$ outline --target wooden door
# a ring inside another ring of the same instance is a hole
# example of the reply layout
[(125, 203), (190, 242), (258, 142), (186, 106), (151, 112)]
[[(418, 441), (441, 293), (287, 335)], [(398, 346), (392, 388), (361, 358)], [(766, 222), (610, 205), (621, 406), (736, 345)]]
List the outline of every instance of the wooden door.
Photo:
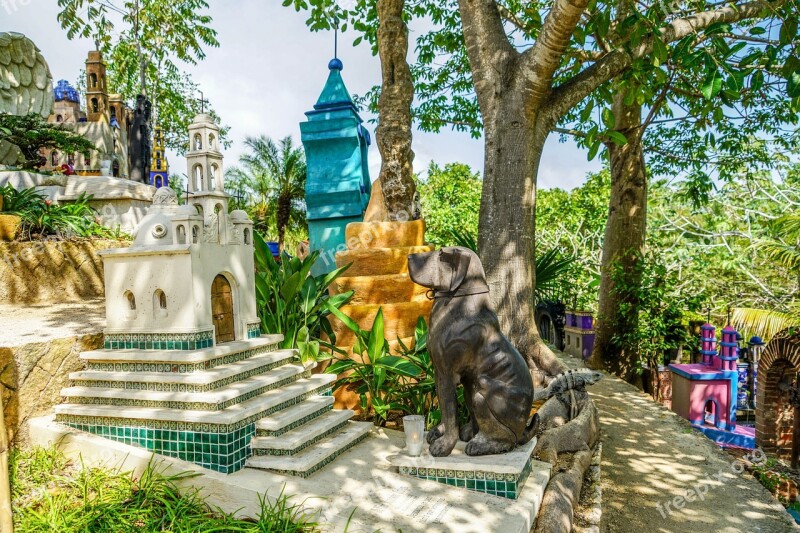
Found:
[(211, 296), (213, 324), (215, 328), (216, 339), (216, 343), (222, 343), (235, 340), (233, 307), (232, 292), (230, 284), (226, 278), (221, 275), (217, 275), (212, 283)]

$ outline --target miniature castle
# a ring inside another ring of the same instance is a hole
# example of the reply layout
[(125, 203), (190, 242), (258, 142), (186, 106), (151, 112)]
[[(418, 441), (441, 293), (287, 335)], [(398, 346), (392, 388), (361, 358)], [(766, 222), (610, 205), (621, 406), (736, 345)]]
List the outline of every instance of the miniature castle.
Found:
[[(80, 94), (65, 80), (58, 81), (54, 90), (54, 109), (47, 122), (62, 124), (73, 133), (83, 136), (95, 145), (96, 150), (89, 154), (69, 154), (51, 150), (42, 151), (47, 163), (40, 168), (46, 172), (61, 169), (63, 165), (68, 165), (76, 174), (84, 176), (100, 176), (104, 175), (128, 179), (128, 138), (131, 122), (131, 111), (119, 95), (108, 93), (106, 67), (100, 52), (95, 50), (89, 52), (86, 62), (86, 112), (81, 107)], [(102, 168), (104, 164), (111, 165), (107, 168)]]
[(701, 350), (702, 362), (697, 364), (670, 364), (669, 369), (672, 373), (672, 410), (689, 421), (697, 429), (719, 444), (747, 448), (755, 448), (755, 428), (737, 425), (736, 420), (741, 377), (738, 366), (739, 352), (738, 342), (740, 337), (736, 330), (730, 325), (723, 328), (719, 352), (717, 351), (716, 328), (707, 322), (701, 328)]
[(148, 178), (148, 184), (157, 188), (169, 186), (169, 167), (166, 155), (165, 143), (163, 130), (160, 126), (156, 125), (154, 129), (153, 140), (153, 147), (151, 157), (151, 163), (150, 172)]
[(196, 463), (227, 474), (248, 466), (307, 478), (369, 435), (371, 424), (350, 422), (353, 411), (334, 411), (331, 389), (335, 376), (328, 374), (311, 375), (314, 364), (299, 364), (295, 350), (277, 349), (284, 336), (277, 332), (263, 335), (256, 310), (254, 252), (251, 222), (244, 211), (228, 212), (228, 195), (223, 191), (222, 156), (217, 147), (219, 129), (209, 115), (199, 114), (189, 128), (192, 147), (186, 156), (191, 175), (185, 205), (180, 205), (176, 193), (166, 186), (157, 190), (151, 207), (134, 232), (134, 243), (128, 248), (103, 251), (107, 323), (103, 349), (80, 354), (89, 369), (70, 374), (71, 386), (62, 390), (63, 403), (56, 407), (56, 420), (73, 428)]

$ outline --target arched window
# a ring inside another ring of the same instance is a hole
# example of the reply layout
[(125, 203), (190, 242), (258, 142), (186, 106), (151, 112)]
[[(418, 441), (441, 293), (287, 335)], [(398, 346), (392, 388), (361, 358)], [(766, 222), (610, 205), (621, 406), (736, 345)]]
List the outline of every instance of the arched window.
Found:
[(196, 133), (194, 137), (194, 150), (201, 150), (202, 148), (202, 136), (198, 133)]
[(162, 160), (158, 158), (156, 162), (157, 170), (160, 170), (162, 167)]
[(91, 103), (91, 108), (93, 113), (95, 113), (99, 112), (99, 103), (97, 99), (98, 98), (92, 98)]
[(127, 291), (123, 294), (128, 304), (128, 307), (130, 311), (135, 311), (136, 309), (136, 305), (135, 298), (132, 292), (131, 291)]
[(56, 122), (60, 123), (63, 122), (63, 116), (60, 114), (59, 113), (56, 117)]
[(209, 133), (208, 142), (210, 150), (215, 148), (215, 136), (212, 132), (210, 135)]
[(215, 164), (212, 163), (210, 173), (210, 190), (216, 190), (217, 182), (219, 178), (219, 167)]
[(186, 231), (184, 226), (180, 224), (177, 228), (177, 232), (178, 242), (180, 244), (185, 244), (186, 242)]
[(716, 426), (716, 421), (717, 413), (716, 404), (713, 400), (709, 400), (705, 403), (704, 410), (704, 417), (703, 421), (704, 425), (712, 426), (712, 427)]
[(250, 239), (250, 230), (249, 228), (245, 228), (243, 232), (244, 244), (247, 245), (251, 244)]
[(194, 225), (192, 229), (192, 241), (194, 244), (198, 243), (198, 235), (199, 231), (198, 226)]
[(116, 106), (111, 106), (110, 109), (110, 116), (113, 118), (117, 117), (116, 116)]
[(202, 205), (198, 204), (196, 204), (195, 207), (197, 211), (200, 216), (204, 216), (204, 213)]
[(203, 186), (203, 174), (202, 165), (198, 164), (193, 167), (193, 185), (195, 191), (202, 190)]
[(223, 212), (223, 208), (222, 204), (216, 204), (214, 212), (218, 215), (222, 212)]
[(166, 314), (167, 306), (167, 299), (166, 295), (163, 290), (158, 289), (154, 292), (153, 299), (153, 306), (154, 316), (163, 316)]
[(59, 155), (57, 151), (53, 151), (51, 154), (51, 166), (53, 166), (54, 167), (58, 165), (58, 157)]
[(163, 181), (161, 176), (156, 176), (155, 185), (158, 189), (159, 188), (163, 186)]
[(90, 73), (89, 77), (90, 79), (90, 87), (92, 88), (96, 88), (98, 83), (98, 78), (96, 73)]

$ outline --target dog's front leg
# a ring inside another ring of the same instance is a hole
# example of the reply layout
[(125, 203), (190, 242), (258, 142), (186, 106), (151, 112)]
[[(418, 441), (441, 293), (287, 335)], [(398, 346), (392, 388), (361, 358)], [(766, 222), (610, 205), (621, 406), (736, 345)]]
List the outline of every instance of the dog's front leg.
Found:
[(437, 429), (441, 428), (441, 435), (432, 442), (429, 450), (431, 455), (437, 457), (441, 457), (449, 455), (457, 443), (459, 430), (458, 425), (458, 405), (456, 393), (456, 383), (453, 376), (443, 372), (439, 372), (436, 376), (436, 384), (439, 403), (442, 415), (442, 422)]

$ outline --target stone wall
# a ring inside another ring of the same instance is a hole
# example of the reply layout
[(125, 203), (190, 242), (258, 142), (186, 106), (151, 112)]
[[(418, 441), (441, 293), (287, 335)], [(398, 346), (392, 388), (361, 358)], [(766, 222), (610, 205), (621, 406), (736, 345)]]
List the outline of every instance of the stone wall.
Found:
[(4, 417), (10, 440), (15, 447), (25, 446), (28, 441), (28, 433), (27, 422), (30, 418), (51, 413), (54, 405), (60, 402), (60, 389), (67, 385), (69, 373), (83, 369), (83, 363), (79, 358), (79, 352), (101, 348), (103, 343), (103, 333), (95, 333), (78, 336), (54, 339), (47, 341), (0, 348), (0, 390), (2, 394)]
[(58, 302), (76, 302), (91, 298), (103, 297), (104, 292), (102, 263), (97, 253), (101, 249), (129, 246), (128, 242), (92, 240), (94, 241), (48, 241), (0, 243), (0, 303), (13, 304), (28, 304)]

